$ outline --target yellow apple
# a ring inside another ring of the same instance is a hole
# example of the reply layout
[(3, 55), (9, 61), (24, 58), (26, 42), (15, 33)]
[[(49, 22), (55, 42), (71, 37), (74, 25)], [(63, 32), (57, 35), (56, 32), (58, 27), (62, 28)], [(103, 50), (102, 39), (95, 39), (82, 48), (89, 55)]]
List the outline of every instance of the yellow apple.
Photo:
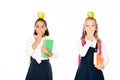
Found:
[(87, 13), (88, 18), (93, 18), (94, 16), (94, 12), (90, 11)]
[(44, 12), (38, 12), (37, 16), (39, 17), (37, 18), (42, 18), (43, 19), (45, 15)]

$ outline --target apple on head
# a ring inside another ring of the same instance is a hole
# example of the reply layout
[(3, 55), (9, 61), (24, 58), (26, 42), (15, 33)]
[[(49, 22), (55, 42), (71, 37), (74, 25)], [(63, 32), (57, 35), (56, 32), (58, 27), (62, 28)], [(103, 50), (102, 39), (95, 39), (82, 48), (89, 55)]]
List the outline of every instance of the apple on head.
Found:
[(94, 12), (93, 11), (89, 11), (87, 14), (88, 18), (93, 18), (94, 16)]
[(43, 19), (45, 15), (44, 12), (38, 12), (37, 16), (39, 17), (37, 18), (42, 18)]

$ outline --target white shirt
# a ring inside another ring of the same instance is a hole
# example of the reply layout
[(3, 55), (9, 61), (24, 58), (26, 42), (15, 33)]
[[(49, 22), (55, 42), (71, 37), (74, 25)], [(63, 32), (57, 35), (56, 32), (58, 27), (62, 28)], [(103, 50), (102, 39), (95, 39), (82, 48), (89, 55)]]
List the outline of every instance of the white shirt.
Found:
[[(78, 52), (80, 53), (81, 57), (84, 57), (86, 54), (89, 48), (90, 47), (91, 47), (95, 48), (96, 46), (97, 41), (95, 39), (92, 41), (85, 39), (85, 43), (86, 42), (84, 46), (83, 47), (80, 39), (79, 39), (77, 44), (78, 48)], [(106, 66), (109, 62), (109, 58), (107, 54), (107, 52), (105, 48), (105, 46), (101, 40), (102, 49), (101, 47), (101, 51), (102, 51), (101, 55), (104, 59), (104, 63), (102, 63)]]
[[(41, 57), (41, 52), (42, 54), (41, 49), (43, 43), (43, 39), (52, 39), (52, 38), (47, 36), (43, 38), (42, 39), (40, 43), (38, 45), (35, 50), (32, 48), (33, 43), (35, 42), (34, 35), (30, 36), (30, 38), (28, 40), (28, 42), (26, 48), (26, 53), (28, 56), (32, 56), (32, 58), (34, 58), (40, 65), (41, 61), (41, 60), (45, 60), (49, 58), (45, 58)], [(53, 56), (51, 57), (55, 58), (57, 56), (55, 46), (55, 42), (53, 42), (53, 48), (52, 50)]]

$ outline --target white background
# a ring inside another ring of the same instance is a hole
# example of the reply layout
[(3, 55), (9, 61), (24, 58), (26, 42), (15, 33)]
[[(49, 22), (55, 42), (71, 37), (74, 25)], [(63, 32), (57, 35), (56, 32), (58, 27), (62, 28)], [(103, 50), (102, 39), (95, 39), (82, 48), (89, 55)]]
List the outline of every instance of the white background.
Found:
[(25, 80), (25, 77), (27, 73), (29, 65), (29, 58), (25, 53), (25, 49), (27, 41), (29, 37), (33, 32), (34, 28), (34, 23), (37, 18), (37, 12), (42, 11), (45, 13), (45, 18), (43, 18), (47, 21), (50, 34), (51, 34), (56, 42), (56, 45), (58, 56), (56, 59), (51, 59), (51, 61), (53, 72), (53, 76), (54, 80), (74, 80), (75, 75), (77, 68), (77, 40), (81, 35), (82, 27), (84, 20), (87, 16), (86, 15), (88, 11), (94, 11), (97, 21), (99, 29), (99, 36), (103, 41), (105, 43), (108, 54), (110, 58), (110, 62), (106, 67), (103, 72), (106, 80), (118, 80), (120, 79), (118, 73), (120, 72), (120, 68), (119, 61), (120, 61), (119, 54), (120, 53), (119, 49), (120, 43), (119, 44), (120, 38), (119, 39), (120, 30), (119, 32), (120, 22), (120, 9), (118, 0), (0, 0), (0, 80)]

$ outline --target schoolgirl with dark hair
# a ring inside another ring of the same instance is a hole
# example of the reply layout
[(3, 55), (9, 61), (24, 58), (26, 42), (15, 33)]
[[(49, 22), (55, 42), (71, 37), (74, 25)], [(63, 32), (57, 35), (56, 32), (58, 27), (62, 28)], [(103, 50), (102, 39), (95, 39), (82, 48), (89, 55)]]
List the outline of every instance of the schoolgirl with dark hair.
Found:
[[(26, 50), (27, 55), (30, 56), (31, 60), (30, 67), (29, 65), (28, 74), (27, 72), (26, 79), (24, 80), (53, 80), (52, 75), (52, 70), (51, 65), (49, 59), (50, 61), (50, 58), (54, 56), (54, 58), (56, 53), (55, 50), (54, 45), (53, 43), (53, 48), (52, 52), (48, 50), (44, 45), (43, 47), (43, 39), (50, 39), (49, 34), (49, 32), (47, 26), (47, 22), (43, 19), (40, 18), (36, 20), (34, 27), (34, 32), (28, 41), (27, 45)], [(42, 57), (41, 54), (44, 53), (48, 55), (50, 57)]]

